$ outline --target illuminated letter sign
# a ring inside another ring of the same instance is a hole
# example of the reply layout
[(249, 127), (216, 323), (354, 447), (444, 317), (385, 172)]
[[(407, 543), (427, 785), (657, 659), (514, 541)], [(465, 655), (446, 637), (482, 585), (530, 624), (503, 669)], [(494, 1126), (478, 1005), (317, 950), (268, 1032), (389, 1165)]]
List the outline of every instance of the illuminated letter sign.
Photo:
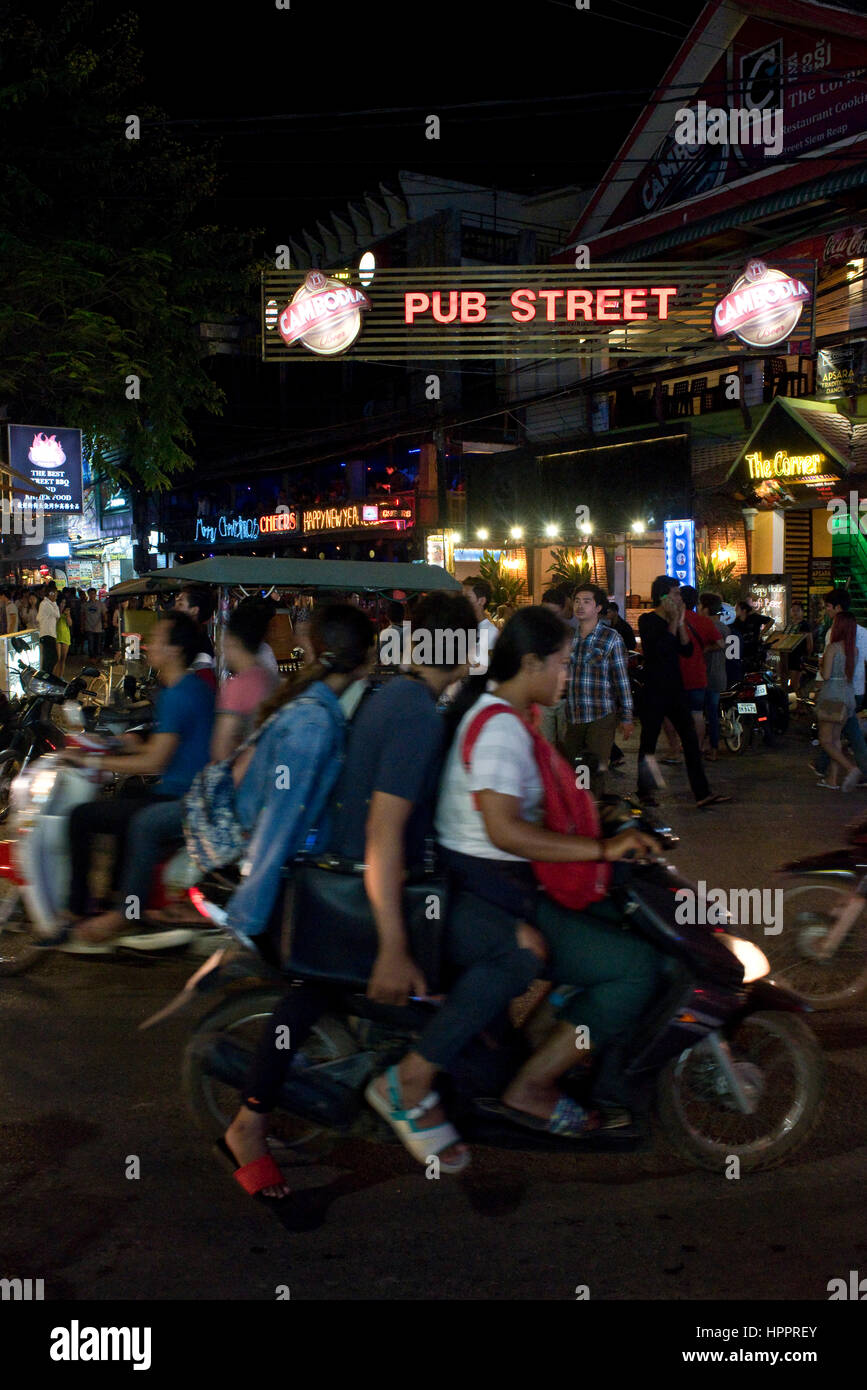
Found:
[[(509, 299), (511, 318), (515, 323), (546, 322), (574, 322), (580, 317), (580, 322), (620, 323), (648, 319), (646, 297), (656, 298), (655, 317), (662, 322), (669, 318), (669, 301), (677, 295), (677, 287), (670, 286), (649, 288), (549, 289), (518, 288), (512, 291)], [(412, 326), (419, 320), (445, 324), (472, 324), (485, 322), (488, 314), (487, 299), (483, 292), (449, 290), (432, 292), (409, 291), (404, 293), (404, 323)]]
[(289, 510), (272, 514), (264, 515), (259, 518), (259, 526), (262, 534), (270, 534), (284, 532), (293, 532), (297, 530), (297, 512)]
[(761, 260), (753, 260), (747, 266), (744, 274), (735, 282), (730, 293), (717, 303), (713, 316), (714, 335), (720, 339), (732, 333), (747, 346), (759, 348), (771, 347), (786, 342), (799, 322), (804, 307), (811, 300), (811, 291), (804, 282), (779, 270), (768, 268)]
[(775, 452), (773, 459), (764, 458), (759, 452), (744, 456), (749, 468), (749, 478), (756, 480), (779, 478), (815, 477), (820, 471), (820, 467), (826, 460), (825, 454), (821, 452), (808, 455), (798, 455), (790, 456), (785, 449)]
[(694, 522), (690, 520), (664, 521), (664, 549), (666, 573), (678, 580), (681, 585), (695, 586)]
[(348, 349), (358, 336), (361, 326), (361, 311), (370, 309), (370, 301), (362, 290), (327, 277), (317, 270), (312, 270), (278, 318), (279, 331), (287, 346), (300, 340), (310, 351), (322, 356), (333, 356)]

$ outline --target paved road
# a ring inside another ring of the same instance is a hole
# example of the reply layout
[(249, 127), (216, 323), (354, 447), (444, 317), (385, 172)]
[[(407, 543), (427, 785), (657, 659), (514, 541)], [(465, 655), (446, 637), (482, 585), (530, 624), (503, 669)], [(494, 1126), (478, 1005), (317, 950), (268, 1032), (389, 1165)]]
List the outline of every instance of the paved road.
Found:
[[(825, 1299), (828, 1280), (867, 1266), (863, 1184), (867, 1147), (867, 1012), (827, 1015), (815, 1025), (828, 1054), (827, 1116), (815, 1140), (780, 1169), (734, 1181), (690, 1168), (659, 1147), (628, 1155), (547, 1155), (477, 1150), (471, 1178), (429, 1182), (401, 1149), (355, 1141), (337, 1146), (322, 1167), (298, 1167), (290, 1176), (322, 1214), (317, 1228), (290, 1233), (236, 1190), (188, 1120), (179, 1090), (178, 1063), (188, 1025), (177, 1019), (153, 1034), (137, 1035), (134, 1025), (157, 1008), (190, 972), (181, 962), (141, 966), (59, 957), (31, 976), (0, 982), (0, 1042), (3, 1125), (0, 1131), (0, 1276), (45, 1278), (48, 1299), (274, 1299), (276, 1285), (289, 1284), (292, 1299), (571, 1299), (581, 1283), (598, 1299)], [(667, 810), (683, 841), (677, 860), (689, 875), (720, 887), (769, 885), (768, 869), (787, 856), (836, 845), (844, 824), (860, 806), (867, 816), (867, 790), (845, 798), (815, 789), (803, 733), (795, 733), (780, 748), (722, 762), (712, 771), (713, 787), (738, 793), (737, 805), (700, 814), (692, 805), (681, 769), (673, 769)], [(142, 1162), (138, 1181), (124, 1176), (131, 1154)]]

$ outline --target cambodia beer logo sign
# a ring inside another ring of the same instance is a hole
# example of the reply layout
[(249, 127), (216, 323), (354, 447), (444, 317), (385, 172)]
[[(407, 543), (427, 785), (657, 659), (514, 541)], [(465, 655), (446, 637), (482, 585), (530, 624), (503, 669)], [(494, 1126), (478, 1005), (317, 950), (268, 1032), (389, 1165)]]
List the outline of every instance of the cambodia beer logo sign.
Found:
[(771, 269), (761, 260), (751, 260), (742, 276), (736, 281), (731, 290), (715, 307), (713, 315), (714, 334), (718, 339), (733, 334), (748, 347), (763, 348), (776, 346), (790, 338), (800, 319), (804, 307), (811, 299), (811, 290), (802, 280), (777, 269)]
[(344, 352), (353, 344), (361, 329), (361, 313), (371, 307), (368, 297), (358, 288), (328, 277), (318, 270), (311, 270), (278, 319), (279, 332), (287, 346), (300, 341), (311, 351), (321, 356), (331, 356)]

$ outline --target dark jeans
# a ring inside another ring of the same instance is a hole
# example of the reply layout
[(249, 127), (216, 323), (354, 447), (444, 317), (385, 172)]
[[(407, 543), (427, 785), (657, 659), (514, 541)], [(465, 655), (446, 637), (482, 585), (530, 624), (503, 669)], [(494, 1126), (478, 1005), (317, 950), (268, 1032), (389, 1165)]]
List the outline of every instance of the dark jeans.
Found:
[(45, 672), (51, 673), (58, 659), (56, 637), (44, 636), (40, 638), (40, 657), (41, 669)]
[(88, 888), (92, 838), (98, 834), (112, 835), (118, 842), (112, 877), (112, 888), (116, 889), (123, 882), (125, 891), (129, 882), (133, 885), (128, 891), (138, 894), (142, 909), (146, 904), (150, 885), (150, 875), (160, 857), (153, 858), (153, 839), (140, 839), (136, 820), (147, 814), (148, 809), (163, 811), (169, 805), (173, 807), (178, 804), (175, 799), (147, 789), (138, 797), (103, 799), (77, 806), (70, 816), (70, 839), (72, 866), (69, 902), (70, 911), (79, 916), (88, 910), (89, 895)]
[[(458, 976), (446, 999), (421, 1034), (415, 1050), (441, 1070), (449, 1070), (466, 1046), (504, 1014), (510, 1002), (525, 992), (536, 977), (541, 963), (534, 953), (517, 945), (515, 914), (504, 912), (466, 893), (458, 893), (452, 903), (444, 940), (449, 969)], [(320, 1015), (332, 1006), (341, 1007), (341, 992), (327, 985), (305, 984), (290, 991), (266, 1024), (242, 1100), (248, 1108), (264, 1113), (272, 1110), (294, 1052), (300, 1048)], [(290, 1050), (277, 1043), (286, 1035), (276, 1033), (281, 1024), (289, 1027)]]
[(704, 709), (707, 725), (709, 742), (712, 749), (717, 750), (719, 746), (720, 726), (719, 716), (720, 692), (715, 690), (706, 689), (705, 694), (705, 704)]
[(93, 660), (97, 659), (101, 656), (102, 631), (98, 632), (86, 632), (85, 635), (87, 646), (87, 654)]
[(710, 793), (700, 753), (695, 725), (684, 691), (673, 691), (661, 697), (657, 692), (647, 691), (645, 695), (638, 760), (638, 790), (640, 797), (651, 793), (656, 789), (646, 759), (654, 754), (664, 719), (668, 717), (680, 737), (684, 752), (687, 773), (696, 801), (704, 800)]

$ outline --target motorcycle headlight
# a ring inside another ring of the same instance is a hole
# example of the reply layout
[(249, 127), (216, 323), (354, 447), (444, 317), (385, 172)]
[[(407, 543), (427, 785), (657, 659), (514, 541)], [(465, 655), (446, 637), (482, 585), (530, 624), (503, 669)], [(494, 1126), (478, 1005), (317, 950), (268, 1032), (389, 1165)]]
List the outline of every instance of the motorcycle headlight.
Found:
[(749, 984), (764, 977), (770, 973), (770, 964), (765, 954), (753, 943), (745, 939), (731, 936), (725, 933), (721, 933), (720, 938), (727, 948), (732, 951), (741, 963), (744, 973), (744, 983)]

